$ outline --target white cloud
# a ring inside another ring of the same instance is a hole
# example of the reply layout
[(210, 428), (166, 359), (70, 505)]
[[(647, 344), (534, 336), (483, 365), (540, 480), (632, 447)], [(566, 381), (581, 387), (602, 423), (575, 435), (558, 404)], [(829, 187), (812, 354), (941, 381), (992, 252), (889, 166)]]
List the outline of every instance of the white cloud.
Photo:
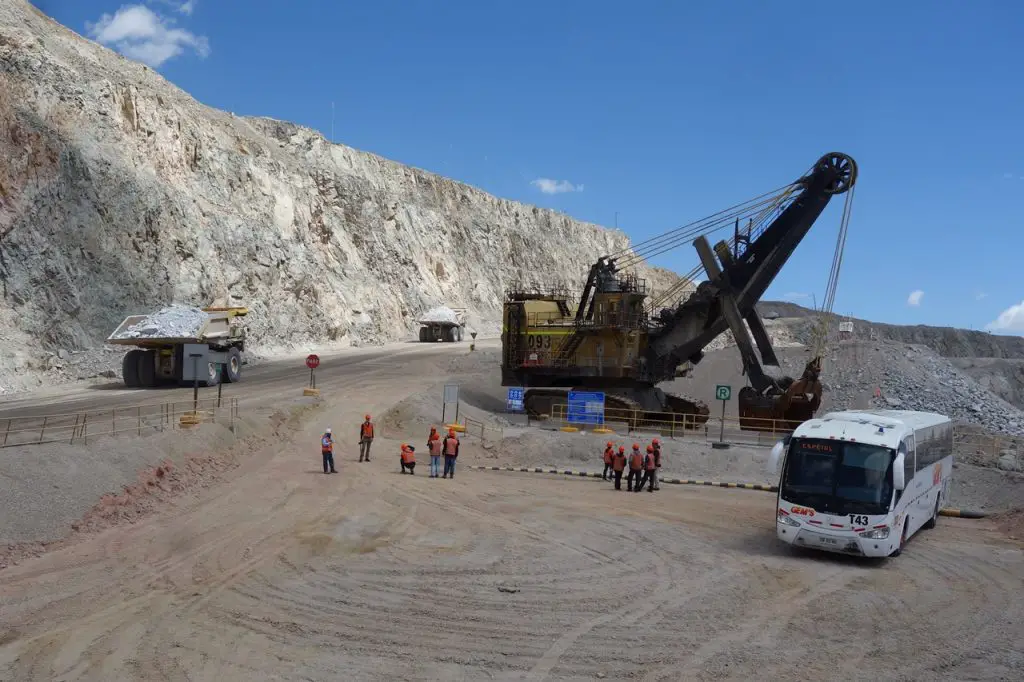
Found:
[(911, 292), (907, 300), (907, 304), (911, 306), (919, 306), (924, 294), (923, 290), (916, 290)]
[(547, 178), (538, 178), (529, 183), (536, 187), (542, 192), (546, 194), (557, 194), (571, 192), (582, 192), (585, 186), (581, 184), (576, 185), (566, 180), (558, 181)]
[(996, 320), (986, 325), (985, 329), (989, 331), (1010, 332), (1024, 334), (1024, 301), (1019, 302), (1021, 303), (1011, 306), (999, 314)]
[[(188, 48), (203, 59), (210, 53), (209, 40), (203, 36), (198, 36), (184, 29), (173, 27), (174, 20), (161, 16), (142, 4), (121, 6), (114, 15), (104, 13), (96, 23), (86, 22), (87, 34), (99, 43), (117, 50), (129, 58), (138, 60), (155, 68), (172, 58), (180, 55)], [(190, 13), (194, 3), (187, 2), (180, 5), (178, 10), (184, 12), (183, 6), (187, 6)]]

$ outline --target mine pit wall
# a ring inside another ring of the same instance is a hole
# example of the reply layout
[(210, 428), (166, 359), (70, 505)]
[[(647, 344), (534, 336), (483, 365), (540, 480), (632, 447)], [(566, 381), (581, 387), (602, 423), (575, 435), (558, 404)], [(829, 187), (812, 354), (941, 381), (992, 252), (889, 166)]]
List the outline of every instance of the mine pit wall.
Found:
[[(469, 308), (469, 327), (497, 333), (504, 290), (513, 281), (565, 284), (576, 291), (596, 257), (628, 247), (625, 235), (551, 211), (501, 199), (464, 184), (327, 141), (315, 131), (267, 118), (243, 118), (203, 106), (150, 70), (82, 38), (15, 2), (0, 7), (0, 124), (0, 222), (3, 239), (0, 274), (5, 284), (0, 310), (0, 326), (9, 331), (1, 342), (20, 348), (77, 349), (98, 345), (127, 314), (150, 312), (169, 303), (248, 305), (250, 338), (255, 347), (337, 342), (359, 344), (413, 337), (418, 313), (440, 304)], [(657, 292), (671, 285), (676, 276), (644, 268), (640, 273)]]

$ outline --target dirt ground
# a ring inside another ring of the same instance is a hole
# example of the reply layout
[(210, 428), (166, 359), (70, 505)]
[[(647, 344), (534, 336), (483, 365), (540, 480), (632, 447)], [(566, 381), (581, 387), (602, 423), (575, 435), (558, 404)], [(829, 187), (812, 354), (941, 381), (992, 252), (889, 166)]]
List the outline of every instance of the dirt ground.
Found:
[[(248, 451), (207, 485), (192, 485), (219, 457), (152, 475), (158, 494), (107, 500), (106, 507), (146, 505), (143, 513), (88, 527), (52, 551), (0, 571), (0, 680), (306, 680), (777, 679), (1020, 679), (1024, 674), (1019, 625), (1024, 617), (1024, 544), (1008, 536), (1016, 517), (979, 521), (942, 518), (937, 529), (916, 536), (899, 559), (876, 563), (791, 551), (774, 540), (771, 495), (756, 492), (667, 486), (659, 494), (625, 495), (595, 481), (461, 469), (450, 481), (398, 474), (396, 433), (378, 439), (372, 463), (357, 464), (354, 445), (339, 440), (339, 476), (323, 476), (315, 445), (323, 424), (356, 424), (365, 410), (385, 416), (389, 407), (433, 389), (446, 364), (426, 357), (332, 379), (330, 398), (306, 415), (279, 422), (272, 437), (253, 441)], [(467, 438), (465, 463), (488, 453)]]

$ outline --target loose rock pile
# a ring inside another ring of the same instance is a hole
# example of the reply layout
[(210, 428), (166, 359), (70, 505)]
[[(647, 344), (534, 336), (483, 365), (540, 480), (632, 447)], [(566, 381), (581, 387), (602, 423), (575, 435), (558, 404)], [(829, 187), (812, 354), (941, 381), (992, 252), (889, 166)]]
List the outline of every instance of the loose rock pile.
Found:
[(208, 315), (202, 309), (186, 306), (169, 306), (147, 316), (142, 320), (128, 327), (114, 337), (120, 339), (149, 338), (196, 338), (208, 320)]

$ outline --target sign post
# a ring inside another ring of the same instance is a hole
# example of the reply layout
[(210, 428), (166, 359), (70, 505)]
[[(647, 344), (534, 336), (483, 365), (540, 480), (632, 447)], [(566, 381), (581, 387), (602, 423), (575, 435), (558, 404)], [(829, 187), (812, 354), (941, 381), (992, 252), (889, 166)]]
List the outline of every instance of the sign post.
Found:
[[(592, 424), (600, 427), (604, 425), (605, 393), (598, 392), (569, 391), (568, 398), (567, 423), (572, 424)], [(569, 429), (576, 430), (576, 426)]]
[(197, 415), (198, 407), (198, 360), (204, 356), (200, 353), (190, 353), (190, 356), (193, 360), (193, 413)]
[(448, 404), (455, 403), (455, 416), (454, 423), (458, 424), (458, 404), (459, 384), (445, 384), (443, 394), (442, 417), (442, 423), (445, 423), (446, 408)]
[(727, 385), (716, 385), (716, 398), (722, 402), (722, 410), (720, 430), (720, 438), (718, 443), (712, 443), (712, 449), (724, 449), (728, 448), (728, 444), (724, 443), (724, 426), (726, 407), (727, 402), (731, 399), (731, 386)]
[(309, 386), (303, 391), (303, 395), (312, 396), (320, 394), (317, 388), (316, 390), (315, 375), (315, 369), (320, 365), (320, 357), (316, 354), (309, 354), (305, 361), (306, 366), (310, 371), (310, 375)]
[(520, 387), (515, 387), (507, 389), (506, 411), (516, 413), (524, 411), (524, 388)]

